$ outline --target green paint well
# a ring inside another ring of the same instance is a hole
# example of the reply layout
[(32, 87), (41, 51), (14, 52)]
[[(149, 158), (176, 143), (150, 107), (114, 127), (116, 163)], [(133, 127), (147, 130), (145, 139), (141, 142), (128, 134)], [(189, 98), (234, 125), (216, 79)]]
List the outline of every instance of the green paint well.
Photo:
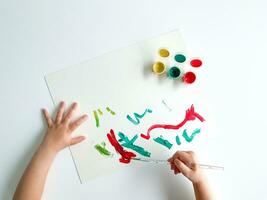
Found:
[(176, 62), (182, 63), (185, 62), (186, 58), (183, 54), (176, 54), (174, 58)]
[(153, 139), (153, 140), (158, 143), (164, 146), (169, 149), (172, 149), (170, 148), (174, 145), (172, 144), (167, 140), (165, 139), (161, 136), (159, 137)]
[(113, 154), (109, 151), (107, 150), (105, 146), (106, 146), (105, 142), (100, 143), (102, 144), (97, 144), (94, 146), (95, 148), (101, 155), (109, 157), (113, 157)]
[(93, 112), (96, 124), (96, 127), (99, 127), (100, 126), (99, 119), (97, 112), (94, 110)]
[(130, 140), (124, 133), (120, 132), (119, 131), (118, 136), (121, 138), (117, 141), (122, 142), (121, 146), (128, 148), (133, 150), (141, 155), (145, 156), (146, 157), (150, 157), (151, 153), (147, 151), (142, 147), (135, 145), (134, 144), (135, 140), (136, 141), (138, 137), (138, 135), (136, 135)]
[(179, 136), (177, 134), (176, 139), (176, 143), (179, 145), (181, 145), (181, 142)]
[(167, 75), (168, 73), (168, 76), (174, 79), (176, 79), (180, 76), (181, 72), (179, 68), (175, 66), (174, 66), (169, 69)]
[(116, 115), (117, 114), (108, 107), (106, 107), (106, 110), (112, 114), (112, 115)]
[(191, 135), (192, 136), (188, 136), (186, 128), (185, 130), (184, 130), (182, 135), (187, 142), (192, 142), (192, 141), (196, 135), (200, 133), (201, 131), (202, 130), (198, 128), (196, 129), (195, 129)]

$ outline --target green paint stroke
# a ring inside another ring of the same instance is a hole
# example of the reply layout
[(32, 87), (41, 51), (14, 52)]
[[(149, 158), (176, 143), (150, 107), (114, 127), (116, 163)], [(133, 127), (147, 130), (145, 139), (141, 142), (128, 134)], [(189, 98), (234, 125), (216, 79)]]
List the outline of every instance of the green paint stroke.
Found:
[(172, 149), (170, 148), (174, 145), (172, 144), (167, 140), (165, 139), (161, 136), (159, 137), (153, 139), (153, 140), (158, 143), (168, 148), (168, 149)]
[(130, 141), (129, 139), (126, 135), (121, 132), (119, 132), (118, 135), (120, 137), (119, 142), (125, 142), (121, 144), (121, 146), (131, 149), (142, 155), (146, 157), (150, 157), (151, 153), (147, 151), (142, 147), (135, 145), (134, 144), (134, 143), (138, 137), (138, 135), (135, 135)]
[(186, 128), (185, 130), (184, 130), (182, 135), (185, 139), (187, 142), (191, 142), (194, 138), (194, 137), (202, 131), (200, 130), (202, 129), (198, 128), (194, 130), (191, 136), (188, 136)]
[(181, 142), (179, 136), (177, 134), (176, 139), (176, 143), (179, 145), (181, 145)]
[(102, 144), (97, 144), (94, 146), (95, 148), (101, 155), (109, 157), (113, 157), (113, 153), (112, 155), (111, 152), (107, 150), (105, 146), (106, 146), (105, 142), (100, 143)]
[(134, 114), (134, 118), (136, 119), (134, 119), (129, 115), (127, 115), (127, 119), (135, 125), (137, 125), (141, 122), (140, 121), (139, 119), (143, 118), (146, 114), (147, 113), (152, 113), (152, 110), (150, 109), (146, 109), (143, 114), (139, 115), (141, 114), (135, 113)]
[(96, 124), (96, 127), (99, 127), (100, 126), (99, 119), (97, 112), (94, 110), (93, 112)]
[(103, 113), (100, 109), (96, 110), (98, 111), (99, 115), (103, 115)]
[(106, 110), (112, 114), (112, 115), (116, 115), (117, 114), (108, 107), (106, 107)]

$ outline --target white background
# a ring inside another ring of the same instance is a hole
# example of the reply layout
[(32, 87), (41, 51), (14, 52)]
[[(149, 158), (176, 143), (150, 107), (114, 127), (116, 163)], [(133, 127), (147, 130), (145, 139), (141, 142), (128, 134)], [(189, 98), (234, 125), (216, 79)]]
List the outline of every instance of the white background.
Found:
[[(179, 1), (163, 0), (131, 1), (123, 0), (111, 1), (97, 0), (85, 1), (54, 0), (38, 1), (0, 0), (0, 122), (1, 126), (0, 167), (0, 199), (9, 200), (22, 173), (36, 148), (40, 142), (44, 132), (44, 123), (41, 116), (40, 107), (46, 107), (53, 112), (53, 106), (43, 78), (45, 74), (59, 70), (67, 66), (143, 39), (179, 28), (190, 51), (204, 58), (207, 76), (205, 84), (220, 133), (211, 152), (216, 152), (220, 161), (226, 168), (225, 173), (210, 172), (209, 174), (215, 193), (222, 199), (267, 199), (266, 190), (267, 167), (266, 154), (266, 96), (266, 80), (267, 24), (266, 1), (240, 1)], [(188, 187), (179, 184), (180, 176), (174, 177), (165, 169), (154, 166), (145, 166), (132, 174), (123, 172), (80, 185), (69, 151), (66, 149), (59, 154), (50, 171), (44, 195), (44, 199), (113, 199), (118, 195), (118, 199), (177, 199), (192, 199), (192, 189), (188, 181)], [(129, 192), (131, 187), (135, 187), (134, 192)]]

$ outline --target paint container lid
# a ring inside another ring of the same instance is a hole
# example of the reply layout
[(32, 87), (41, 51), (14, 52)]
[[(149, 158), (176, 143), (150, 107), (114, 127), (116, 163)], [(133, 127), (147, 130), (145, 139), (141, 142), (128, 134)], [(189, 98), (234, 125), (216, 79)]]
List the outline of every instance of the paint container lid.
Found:
[(168, 71), (168, 76), (173, 79), (178, 79), (179, 78), (181, 74), (181, 70), (176, 66), (171, 67)]
[(194, 73), (190, 71), (188, 72), (186, 72), (183, 77), (183, 82), (188, 84), (192, 84), (194, 81), (195, 83), (196, 77), (195, 73)]
[(159, 61), (158, 61), (154, 63), (152, 69), (155, 74), (159, 75), (163, 74), (166, 70), (165, 64)]
[(182, 53), (176, 53), (174, 57), (174, 60), (179, 63), (184, 63), (186, 60), (186, 56)]
[(202, 66), (202, 62), (201, 59), (197, 58), (192, 58), (190, 62), (190, 65), (193, 67), (197, 68)]
[(161, 57), (165, 57), (165, 58), (169, 56), (170, 54), (169, 50), (165, 48), (161, 48), (161, 50), (160, 48), (158, 52)]

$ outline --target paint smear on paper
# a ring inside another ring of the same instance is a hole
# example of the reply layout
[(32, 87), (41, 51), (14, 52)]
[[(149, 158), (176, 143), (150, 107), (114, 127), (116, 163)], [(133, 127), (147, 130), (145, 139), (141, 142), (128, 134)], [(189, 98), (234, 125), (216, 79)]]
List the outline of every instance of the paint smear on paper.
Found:
[(116, 138), (114, 131), (111, 128), (110, 133), (107, 134), (107, 137), (109, 141), (111, 144), (115, 149), (121, 156), (122, 157), (118, 160), (122, 163), (126, 163), (124, 164), (130, 163), (131, 159), (137, 156), (136, 155), (136, 154), (132, 152), (125, 150), (124, 149), (119, 143)]
[(108, 157), (113, 157), (113, 154), (109, 151), (106, 149), (106, 145), (105, 142), (100, 143), (102, 144), (97, 144), (94, 146), (97, 151), (102, 155)]
[(99, 115), (103, 115), (103, 112), (99, 109), (97, 109)]
[(146, 109), (143, 114), (139, 115), (141, 114), (135, 113), (134, 114), (134, 120), (131, 116), (127, 115), (127, 119), (135, 125), (138, 125), (140, 123), (140, 119), (144, 117), (147, 113), (152, 113), (152, 110), (150, 109)]
[(196, 119), (196, 118), (200, 120), (202, 122), (206, 121), (205, 120), (201, 115), (194, 111), (194, 107), (192, 104), (191, 107), (188, 109), (186, 111), (185, 117), (183, 121), (176, 125), (161, 124), (157, 124), (150, 126), (148, 130), (147, 131), (146, 135), (141, 133), (141, 137), (148, 140), (149, 138), (150, 140), (150, 132), (154, 129), (162, 128), (165, 129), (170, 129), (177, 130), (184, 126), (188, 121), (192, 121)]
[(170, 113), (172, 110), (167, 104), (164, 100), (162, 100), (162, 104), (169, 110)]
[(93, 112), (95, 120), (96, 126), (97, 127), (99, 127), (100, 126), (99, 119), (97, 112), (94, 110)]
[(159, 137), (153, 139), (153, 140), (158, 143), (168, 148), (168, 149), (172, 149), (170, 148), (174, 145), (172, 144), (167, 140), (165, 139), (161, 136)]
[(186, 128), (185, 130), (184, 130), (182, 135), (187, 142), (191, 142), (194, 138), (195, 136), (201, 132), (201, 129), (197, 128), (198, 129), (195, 129), (191, 135), (192, 136), (188, 136)]
[(179, 145), (181, 145), (181, 142), (179, 136), (177, 134), (176, 139), (176, 143)]
[(118, 135), (120, 137), (119, 142), (124, 142), (121, 145), (124, 147), (131, 149), (142, 155), (146, 157), (150, 157), (151, 153), (147, 151), (142, 147), (135, 145), (134, 144), (134, 143), (138, 137), (138, 135), (136, 135), (130, 140), (126, 135), (121, 132), (119, 132)]
[(116, 113), (108, 107), (106, 107), (106, 110), (112, 114), (112, 115), (116, 115)]

